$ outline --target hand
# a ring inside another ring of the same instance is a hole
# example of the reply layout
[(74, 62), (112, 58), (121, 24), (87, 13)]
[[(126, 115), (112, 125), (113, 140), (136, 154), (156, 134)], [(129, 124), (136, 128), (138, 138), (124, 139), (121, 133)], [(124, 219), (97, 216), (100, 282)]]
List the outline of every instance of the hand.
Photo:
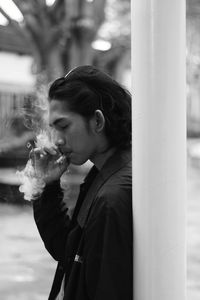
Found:
[(30, 156), (33, 165), (35, 170), (35, 174), (37, 178), (42, 178), (46, 184), (50, 183), (56, 180), (60, 179), (61, 175), (66, 171), (69, 165), (69, 159), (65, 158), (64, 159), (60, 164), (58, 160), (61, 155), (57, 147), (55, 146), (56, 147), (46, 148), (48, 147), (40, 148), (36, 148), (31, 151)]

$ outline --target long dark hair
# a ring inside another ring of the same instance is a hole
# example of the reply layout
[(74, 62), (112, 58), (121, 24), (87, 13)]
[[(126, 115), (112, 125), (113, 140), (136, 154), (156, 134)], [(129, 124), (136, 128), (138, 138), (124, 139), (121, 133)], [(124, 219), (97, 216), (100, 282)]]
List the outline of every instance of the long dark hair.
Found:
[(53, 100), (66, 101), (67, 107), (70, 111), (80, 114), (87, 120), (93, 117), (96, 109), (102, 110), (105, 120), (105, 133), (111, 145), (120, 148), (125, 148), (130, 147), (131, 143), (131, 96), (129, 92), (116, 81), (108, 75), (92, 66), (79, 66), (71, 71), (64, 77), (59, 78), (52, 83), (49, 89), (49, 101)]

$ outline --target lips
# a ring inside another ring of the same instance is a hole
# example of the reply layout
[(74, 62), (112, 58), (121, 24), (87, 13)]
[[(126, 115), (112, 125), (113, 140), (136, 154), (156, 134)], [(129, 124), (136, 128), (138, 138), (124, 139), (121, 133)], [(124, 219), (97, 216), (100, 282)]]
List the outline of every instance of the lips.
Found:
[(67, 157), (68, 158), (70, 158), (72, 152), (71, 151), (69, 152), (63, 151), (62, 154), (63, 155)]
[(60, 151), (58, 159), (56, 161), (57, 164), (63, 164), (66, 160), (69, 165), (70, 162), (70, 156), (71, 152), (67, 152), (63, 153), (62, 151), (62, 154), (60, 150), (59, 153)]
[(61, 147), (58, 147), (59, 152), (63, 155), (69, 156), (68, 155), (72, 152)]

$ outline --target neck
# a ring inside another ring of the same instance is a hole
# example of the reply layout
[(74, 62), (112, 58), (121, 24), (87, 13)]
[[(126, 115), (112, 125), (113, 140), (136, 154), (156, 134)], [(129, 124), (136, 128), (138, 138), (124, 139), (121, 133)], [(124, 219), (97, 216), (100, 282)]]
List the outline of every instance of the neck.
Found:
[(97, 168), (99, 171), (102, 168), (104, 164), (108, 159), (115, 151), (117, 149), (113, 148), (108, 148), (107, 150), (100, 152), (98, 154), (97, 153), (93, 159), (91, 159), (91, 160)]

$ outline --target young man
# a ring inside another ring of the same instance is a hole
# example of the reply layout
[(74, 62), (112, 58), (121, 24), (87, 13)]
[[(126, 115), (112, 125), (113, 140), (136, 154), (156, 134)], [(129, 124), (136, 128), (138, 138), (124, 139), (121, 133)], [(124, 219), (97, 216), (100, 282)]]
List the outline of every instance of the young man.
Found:
[[(35, 166), (38, 171), (39, 192), (34, 195), (33, 207), (35, 220), (40, 234), (49, 253), (58, 261), (58, 265), (49, 299), (82, 300), (132, 300), (132, 208), (132, 180), (131, 157), (131, 98), (128, 92), (109, 76), (91, 66), (82, 66), (74, 69), (64, 77), (57, 79), (51, 86), (49, 92), (49, 123), (56, 131), (56, 147), (48, 147), (35, 151)], [(94, 164), (80, 188), (80, 192), (72, 218), (69, 218), (68, 209), (62, 200), (62, 191), (60, 187), (60, 177), (67, 168), (69, 163), (76, 165), (81, 165), (89, 160)], [(57, 163), (58, 153), (62, 153), (66, 158), (62, 164)]]

